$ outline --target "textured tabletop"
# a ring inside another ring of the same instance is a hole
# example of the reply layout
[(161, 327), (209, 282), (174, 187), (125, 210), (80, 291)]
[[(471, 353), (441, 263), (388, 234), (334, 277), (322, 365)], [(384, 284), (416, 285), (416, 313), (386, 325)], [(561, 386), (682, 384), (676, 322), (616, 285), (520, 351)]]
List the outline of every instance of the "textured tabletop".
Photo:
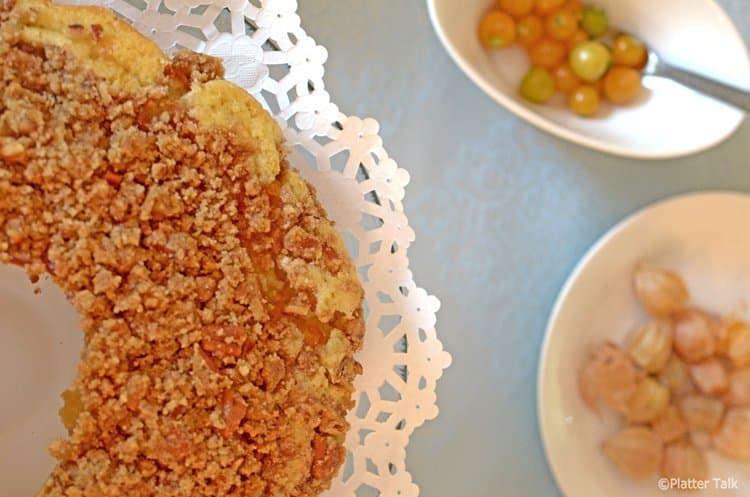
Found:
[[(404, 206), (418, 237), (409, 252), (416, 282), (438, 296), (443, 304), (438, 317), (438, 334), (455, 359), (438, 386), (440, 417), (417, 431), (409, 448), (407, 464), (425, 497), (481, 496), (536, 497), (559, 495), (544, 457), (537, 426), (535, 388), (538, 353), (548, 315), (564, 280), (588, 247), (604, 232), (629, 213), (662, 198), (689, 191), (715, 189), (750, 191), (750, 123), (746, 122), (732, 138), (717, 148), (693, 157), (665, 162), (642, 162), (604, 155), (557, 139), (525, 123), (495, 103), (470, 82), (450, 60), (435, 36), (423, 0), (300, 0), (300, 13), (307, 31), (329, 49), (326, 82), (333, 99), (345, 113), (377, 118), (388, 152), (412, 174)], [(739, 26), (746, 41), (750, 40), (750, 3), (746, 0), (721, 0)]]

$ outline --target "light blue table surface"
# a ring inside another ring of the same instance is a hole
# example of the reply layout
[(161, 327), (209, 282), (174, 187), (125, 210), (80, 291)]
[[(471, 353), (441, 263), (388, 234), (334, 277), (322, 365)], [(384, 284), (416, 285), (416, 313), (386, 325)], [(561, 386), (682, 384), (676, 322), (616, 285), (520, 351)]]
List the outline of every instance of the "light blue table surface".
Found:
[[(536, 497), (560, 495), (546, 464), (537, 426), (535, 388), (538, 354), (548, 315), (564, 280), (588, 247), (606, 230), (628, 214), (659, 199), (684, 192), (707, 189), (750, 190), (750, 124), (746, 122), (727, 143), (697, 156), (664, 162), (642, 162), (609, 156), (565, 142), (526, 124), (488, 98), (459, 71), (437, 40), (422, 0), (301, 0), (299, 9), (305, 29), (329, 50), (325, 81), (333, 99), (345, 113), (378, 119), (387, 151), (412, 175), (404, 206), (418, 238), (408, 251), (417, 283), (442, 299), (437, 332), (455, 359), (438, 386), (439, 417), (417, 431), (409, 447), (407, 464), (425, 497), (487, 496)], [(748, 41), (750, 37), (750, 0), (721, 0)]]

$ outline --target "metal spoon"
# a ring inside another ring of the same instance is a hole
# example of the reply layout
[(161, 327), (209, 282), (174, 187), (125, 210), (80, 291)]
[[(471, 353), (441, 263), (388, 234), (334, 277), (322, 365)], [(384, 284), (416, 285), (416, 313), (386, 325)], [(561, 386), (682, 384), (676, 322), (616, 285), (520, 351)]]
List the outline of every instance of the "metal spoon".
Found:
[(668, 78), (677, 82), (693, 90), (707, 95), (745, 111), (750, 114), (750, 92), (728, 85), (671, 65), (662, 60), (655, 52), (649, 52), (648, 62), (644, 70), (644, 75)]

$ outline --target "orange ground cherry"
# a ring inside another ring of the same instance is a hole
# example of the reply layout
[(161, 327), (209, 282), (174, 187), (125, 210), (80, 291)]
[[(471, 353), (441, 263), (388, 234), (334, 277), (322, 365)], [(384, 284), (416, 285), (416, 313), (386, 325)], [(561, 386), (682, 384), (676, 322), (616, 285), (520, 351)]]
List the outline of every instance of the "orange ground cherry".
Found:
[(577, 114), (585, 117), (589, 117), (593, 115), (597, 112), (599, 106), (600, 100), (599, 94), (597, 90), (591, 86), (587, 85), (582, 85), (578, 87), (570, 94), (568, 103), (570, 108)]
[(535, 7), (535, 12), (542, 16), (546, 16), (551, 14), (565, 5), (566, 0), (536, 0)]
[(512, 44), (516, 38), (516, 27), (515, 22), (511, 16), (501, 11), (493, 10), (485, 15), (480, 22), (478, 33), (481, 44), (488, 48), (503, 48)]
[(543, 36), (544, 32), (543, 24), (539, 17), (534, 15), (529, 15), (518, 21), (517, 26), (517, 40), (519, 44), (527, 47), (532, 45), (538, 41)]
[(542, 38), (530, 47), (529, 53), (532, 65), (545, 68), (552, 68), (560, 64), (566, 58), (566, 47), (562, 42), (546, 38)]
[(534, 7), (534, 0), (497, 0), (497, 6), (503, 11), (517, 18), (523, 17), (531, 13)]
[(580, 0), (569, 0), (564, 6), (565, 9), (569, 10), (579, 16), (582, 12), (583, 8), (583, 6)]
[(576, 32), (571, 38), (566, 41), (567, 45), (569, 51), (573, 50), (577, 45), (590, 39), (589, 35), (582, 29), (578, 28)]
[(645, 66), (647, 59), (647, 51), (643, 43), (631, 36), (626, 34), (621, 34), (616, 37), (612, 46), (612, 54), (614, 63), (620, 65), (639, 69)]
[(552, 70), (551, 73), (555, 81), (556, 89), (565, 94), (569, 94), (581, 85), (581, 81), (579, 77), (575, 75), (568, 63), (563, 63)]
[(606, 98), (611, 102), (617, 104), (624, 104), (630, 102), (638, 95), (642, 88), (641, 78), (641, 74), (638, 70), (631, 68), (619, 66), (615, 66), (608, 71), (603, 80), (603, 91)]
[(570, 39), (575, 35), (578, 29), (578, 19), (575, 13), (566, 9), (562, 9), (555, 12), (546, 18), (545, 25), (546, 34), (553, 39), (563, 41)]

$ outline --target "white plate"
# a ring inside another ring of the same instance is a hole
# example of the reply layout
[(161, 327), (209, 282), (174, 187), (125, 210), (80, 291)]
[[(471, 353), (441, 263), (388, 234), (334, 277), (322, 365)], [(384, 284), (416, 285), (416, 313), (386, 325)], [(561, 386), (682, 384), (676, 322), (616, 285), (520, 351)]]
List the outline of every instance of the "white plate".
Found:
[[(53, 468), (55, 462), (48, 454), (47, 447), (52, 440), (66, 436), (66, 431), (56, 414), (62, 403), (59, 395), (72, 384), (83, 343), (83, 334), (80, 330), (79, 317), (60, 289), (44, 276), (37, 285), (32, 285), (23, 270), (14, 266), (0, 265), (0, 472), (2, 476), (0, 496), (34, 496)], [(34, 295), (34, 287), (41, 289), (41, 294)]]
[[(603, 109), (599, 118), (587, 119), (578, 117), (564, 107), (564, 99), (558, 95), (552, 104), (541, 106), (528, 103), (518, 96), (517, 87), (529, 65), (526, 54), (518, 47), (492, 52), (483, 49), (477, 40), (476, 31), (479, 20), (494, 0), (427, 0), (432, 22), (440, 39), (456, 63), (481, 89), (498, 102), (525, 120), (555, 135), (581, 145), (618, 155), (649, 159), (676, 157), (695, 153), (720, 143), (731, 135), (743, 121), (742, 112), (666, 80), (646, 77), (647, 89), (640, 101), (629, 106)], [(750, 89), (750, 61), (742, 39), (729, 18), (714, 0), (598, 0), (585, 2), (600, 5), (607, 10), (613, 25), (636, 34), (667, 59), (684, 67), (740, 87)]]
[[(346, 241), (365, 288), (367, 331), (364, 346), (357, 357), (364, 369), (355, 382), (357, 404), (348, 418), (351, 427), (346, 438), (347, 462), (326, 496), (345, 497), (373, 493), (414, 497), (420, 493), (406, 466), (406, 449), (412, 432), (438, 415), (436, 384), (451, 361), (435, 330), (438, 300), (416, 284), (409, 266), (408, 250), (415, 235), (402, 205), (409, 176), (386, 151), (376, 120), (344, 115), (326, 92), (323, 78), (328, 52), (303, 30), (296, 1), (160, 0), (55, 0), (67, 3), (107, 5), (171, 54), (182, 47), (224, 58), (228, 79), (243, 86), (273, 112), (283, 130), (288, 145), (290, 162), (316, 187), (318, 197)], [(55, 462), (47, 453), (47, 444), (66, 433), (56, 413), (62, 402), (58, 395), (72, 383), (82, 340), (78, 317), (60, 290), (48, 281), (42, 281), (43, 294), (36, 296), (20, 268), (0, 267), (0, 497), (34, 496), (46, 479)], [(397, 373), (407, 365), (410, 374), (404, 378)], [(401, 346), (408, 341), (408, 351)]]
[[(640, 261), (653, 262), (681, 272), (689, 287), (693, 303), (721, 313), (728, 313), (744, 302), (750, 304), (750, 196), (732, 193), (700, 193), (670, 199), (639, 212), (615, 227), (593, 246), (574, 271), (562, 290), (551, 316), (541, 354), (538, 381), (538, 411), (541, 434), (550, 466), (562, 492), (568, 497), (653, 497), (669, 495), (658, 488), (656, 477), (644, 482), (634, 482), (620, 475), (600, 451), (600, 444), (617, 429), (613, 419), (600, 419), (583, 405), (578, 392), (577, 377), (581, 366), (592, 348), (607, 340), (622, 343), (624, 336), (645, 318), (630, 287), (633, 267)], [(714, 489), (712, 481), (702, 497), (737, 497), (750, 494), (750, 467), (710, 453), (711, 477), (739, 479), (739, 490)]]

